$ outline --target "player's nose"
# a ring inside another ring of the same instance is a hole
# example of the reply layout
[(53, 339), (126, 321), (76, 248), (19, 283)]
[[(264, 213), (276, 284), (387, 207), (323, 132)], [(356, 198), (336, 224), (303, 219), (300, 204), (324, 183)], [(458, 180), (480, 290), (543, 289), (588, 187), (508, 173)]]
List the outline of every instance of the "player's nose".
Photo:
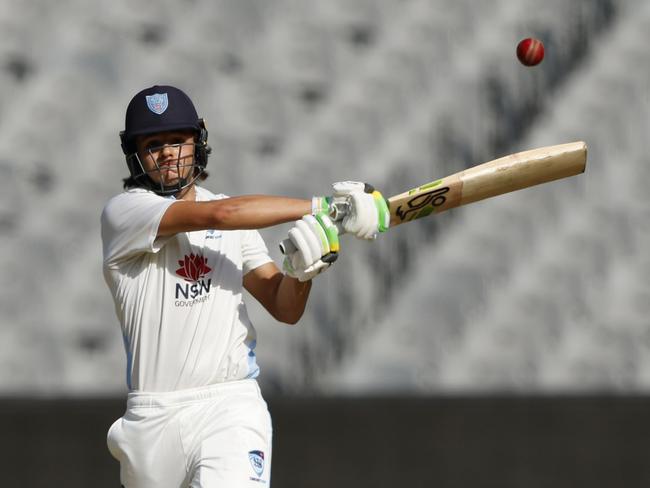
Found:
[(165, 157), (166, 156), (175, 155), (178, 149), (178, 146), (169, 143), (165, 143), (162, 147), (160, 151), (161, 156)]

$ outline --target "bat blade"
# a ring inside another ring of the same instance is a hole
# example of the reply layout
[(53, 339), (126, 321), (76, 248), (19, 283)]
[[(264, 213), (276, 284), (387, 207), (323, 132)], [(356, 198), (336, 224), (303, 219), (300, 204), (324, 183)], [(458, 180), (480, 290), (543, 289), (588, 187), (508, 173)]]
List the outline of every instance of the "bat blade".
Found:
[(389, 198), (388, 203), (391, 216), (390, 227), (474, 202), (540, 184), (576, 175), (585, 172), (587, 153), (587, 144), (582, 141), (543, 147), (512, 154), (484, 163), (435, 181), (426, 184)]

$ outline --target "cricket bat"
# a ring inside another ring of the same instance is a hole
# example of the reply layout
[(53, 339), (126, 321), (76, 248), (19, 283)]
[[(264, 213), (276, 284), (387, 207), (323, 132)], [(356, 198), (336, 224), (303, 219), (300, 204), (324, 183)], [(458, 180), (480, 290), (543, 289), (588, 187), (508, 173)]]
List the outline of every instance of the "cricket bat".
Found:
[(398, 225), (474, 202), (533, 186), (583, 173), (586, 167), (587, 145), (582, 141), (568, 143), (538, 148), (512, 154), (478, 165), (388, 198), (391, 228)]
[[(586, 170), (587, 144), (581, 141), (562, 144), (543, 147), (512, 154), (487, 162), (469, 168), (391, 197), (387, 199), (390, 216), (389, 228), (434, 214), (482, 200), (529, 187), (580, 174)], [(288, 239), (281, 243), (280, 248), (285, 254), (296, 249)], [(346, 212), (344, 207), (337, 211), (336, 221), (342, 220)]]

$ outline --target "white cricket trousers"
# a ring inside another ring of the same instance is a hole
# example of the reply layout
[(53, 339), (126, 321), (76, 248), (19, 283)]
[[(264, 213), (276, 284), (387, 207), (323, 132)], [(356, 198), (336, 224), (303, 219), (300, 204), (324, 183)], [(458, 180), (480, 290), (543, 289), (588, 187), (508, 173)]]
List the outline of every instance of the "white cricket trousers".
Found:
[(270, 415), (256, 380), (246, 379), (195, 389), (158, 393), (133, 392), (128, 394), (126, 413), (109, 428), (107, 439), (109, 451), (120, 463), (121, 484), (127, 488), (268, 488), (270, 484), (272, 429)]

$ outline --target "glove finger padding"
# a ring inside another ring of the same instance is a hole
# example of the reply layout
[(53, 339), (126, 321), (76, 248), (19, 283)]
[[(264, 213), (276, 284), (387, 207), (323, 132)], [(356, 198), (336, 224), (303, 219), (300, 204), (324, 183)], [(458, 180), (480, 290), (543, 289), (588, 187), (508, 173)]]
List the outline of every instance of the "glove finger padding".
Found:
[(312, 227), (304, 220), (300, 220), (295, 222), (295, 227), (289, 231), (289, 239), (293, 242), (297, 249), (297, 253), (302, 256), (304, 263), (308, 265), (319, 259), (322, 254), (321, 241), (320, 236), (315, 235), (316, 230), (312, 230)]
[(341, 181), (332, 184), (333, 192), (332, 197), (314, 197), (314, 201), (321, 202), (312, 208), (320, 208), (326, 204), (328, 209), (328, 213), (336, 222), (339, 234), (350, 233), (359, 238), (369, 240), (375, 239), (379, 232), (385, 232), (390, 224), (390, 212), (386, 201), (380, 192), (375, 190), (372, 186), (366, 183), (355, 181)]
[(362, 182), (354, 181), (343, 181), (341, 182), (336, 182), (332, 184), (333, 192), (333, 196), (337, 197), (349, 195), (353, 193), (364, 193), (366, 188), (366, 184)]
[(357, 181), (341, 181), (332, 184), (333, 193), (332, 196), (314, 196), (312, 199), (312, 215), (321, 214), (323, 213), (329, 216), (332, 220), (336, 222), (340, 233), (344, 232), (341, 222), (345, 216), (349, 213), (349, 195), (356, 193), (371, 193), (375, 190), (371, 185)]
[(332, 263), (326, 262), (319, 260), (312, 265), (308, 267), (304, 270), (305, 275), (312, 277), (324, 271), (331, 266)]
[(344, 218), (342, 223), (345, 231), (363, 239), (374, 239), (377, 235), (379, 224), (379, 218), (374, 196), (372, 194), (355, 192), (348, 196), (350, 204), (350, 213)]
[(323, 261), (317, 261), (317, 263), (310, 266), (306, 266), (301, 254), (296, 251), (285, 256), (283, 263), (283, 271), (289, 276), (298, 279), (301, 283), (310, 280), (318, 274), (325, 270), (330, 265), (323, 262), (324, 267), (317, 267), (316, 264)]
[[(329, 267), (336, 259), (339, 248), (338, 235), (336, 228), (327, 215), (319, 214), (315, 216), (307, 215), (300, 220), (295, 222), (295, 226), (288, 233), (290, 241), (294, 248), (286, 256), (282, 267), (288, 275), (303, 281), (309, 280)], [(286, 249), (292, 247), (283, 244), (282, 248)]]

